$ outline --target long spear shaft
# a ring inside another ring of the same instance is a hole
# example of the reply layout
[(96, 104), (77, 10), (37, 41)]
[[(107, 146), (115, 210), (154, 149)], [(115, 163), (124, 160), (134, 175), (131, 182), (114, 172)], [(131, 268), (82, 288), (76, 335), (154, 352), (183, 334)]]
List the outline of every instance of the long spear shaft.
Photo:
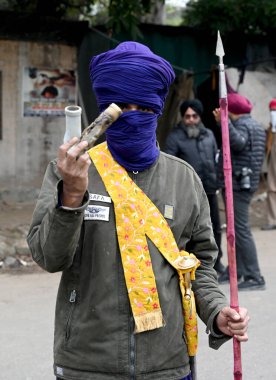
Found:
[[(221, 118), (222, 141), (223, 161), (223, 165), (225, 185), (226, 212), (227, 230), (227, 250), (229, 271), (230, 289), (230, 306), (238, 312), (239, 310), (237, 279), (236, 254), (235, 245), (234, 211), (233, 204), (232, 170), (229, 136), (228, 117), (228, 111), (227, 94), (225, 74), (223, 61), (224, 51), (222, 42), (219, 31), (218, 32), (216, 54), (219, 58), (219, 99)], [(242, 372), (241, 353), (240, 342), (235, 338), (233, 338), (234, 364), (234, 380), (242, 380)]]

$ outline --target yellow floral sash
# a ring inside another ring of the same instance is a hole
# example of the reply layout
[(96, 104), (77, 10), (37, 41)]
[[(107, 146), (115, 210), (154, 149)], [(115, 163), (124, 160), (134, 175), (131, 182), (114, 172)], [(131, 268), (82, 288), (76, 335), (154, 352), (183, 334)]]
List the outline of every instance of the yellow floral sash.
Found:
[(165, 326), (161, 309), (146, 236), (152, 241), (166, 259), (178, 272), (182, 297), (186, 337), (189, 355), (195, 355), (197, 348), (197, 322), (194, 298), (190, 280), (195, 279), (195, 270), (201, 264), (194, 255), (183, 250), (179, 251), (171, 230), (165, 219), (158, 209), (146, 195), (133, 181), (128, 175), (125, 169), (114, 160), (105, 142), (94, 147), (88, 151), (104, 183), (106, 188), (114, 203), (118, 241), (120, 249), (125, 279), (131, 306), (135, 322), (135, 329), (137, 333)]

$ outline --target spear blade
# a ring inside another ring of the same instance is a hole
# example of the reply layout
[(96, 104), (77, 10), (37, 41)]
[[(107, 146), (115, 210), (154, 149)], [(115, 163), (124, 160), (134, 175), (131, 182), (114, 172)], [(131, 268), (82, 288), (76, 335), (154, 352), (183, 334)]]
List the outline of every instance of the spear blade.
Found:
[(225, 55), (223, 46), (222, 41), (220, 36), (220, 32), (218, 31), (217, 37), (216, 54), (219, 58), (219, 63), (218, 67), (219, 73), (219, 98), (222, 99), (226, 99), (226, 103), (227, 101), (227, 93), (226, 82), (224, 66), (223, 61), (223, 56)]
[(220, 33), (218, 30), (217, 37), (216, 54), (216, 55), (222, 59), (222, 58), (225, 54), (222, 41), (221, 38)]

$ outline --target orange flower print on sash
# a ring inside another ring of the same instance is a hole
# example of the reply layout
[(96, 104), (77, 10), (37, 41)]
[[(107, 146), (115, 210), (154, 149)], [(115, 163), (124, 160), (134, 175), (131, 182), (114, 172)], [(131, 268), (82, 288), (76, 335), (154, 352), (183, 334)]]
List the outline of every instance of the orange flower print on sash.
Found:
[[(148, 246), (146, 236), (152, 241), (166, 259), (178, 272), (181, 279), (188, 272), (194, 280), (196, 268), (199, 266), (199, 262), (194, 255), (184, 251), (179, 251), (171, 230), (166, 220), (157, 208), (146, 195), (132, 180), (127, 173), (113, 158), (109, 151), (106, 143), (102, 143), (89, 150), (89, 154), (95, 165), (104, 183), (106, 188), (114, 203), (117, 235), (121, 254), (125, 279), (131, 306), (135, 322), (136, 333), (162, 327), (164, 323)], [(183, 309), (184, 307), (185, 284), (184, 281), (181, 288), (184, 292), (182, 294)], [(189, 322), (188, 326), (193, 332), (195, 326)]]

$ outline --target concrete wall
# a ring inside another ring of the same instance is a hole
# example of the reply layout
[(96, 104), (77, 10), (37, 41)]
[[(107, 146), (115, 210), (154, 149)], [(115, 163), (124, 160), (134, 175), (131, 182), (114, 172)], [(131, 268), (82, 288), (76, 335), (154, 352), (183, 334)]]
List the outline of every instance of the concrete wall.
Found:
[(251, 113), (253, 118), (255, 118), (265, 129), (268, 128), (270, 120), (269, 103), (271, 99), (276, 97), (276, 71), (271, 69), (270, 68), (270, 72), (258, 71), (246, 71), (245, 74), (243, 83), (237, 88), (238, 81), (239, 77), (239, 73), (237, 69), (231, 68), (226, 70), (227, 75), (230, 83), (234, 89), (238, 91), (241, 95), (245, 96), (250, 100), (253, 105), (253, 108)]
[(32, 67), (54, 69), (60, 68), (71, 70), (75, 70), (77, 66), (77, 54), (76, 47), (58, 44), (33, 42), (0, 40), (0, 70), (2, 74), (2, 140), (0, 140), (0, 199), (12, 198), (20, 200), (36, 196), (42, 180), (48, 162), (56, 156), (58, 147), (63, 140), (65, 129), (65, 117), (23, 117), (23, 102), (22, 95), (23, 71), (24, 67)]

